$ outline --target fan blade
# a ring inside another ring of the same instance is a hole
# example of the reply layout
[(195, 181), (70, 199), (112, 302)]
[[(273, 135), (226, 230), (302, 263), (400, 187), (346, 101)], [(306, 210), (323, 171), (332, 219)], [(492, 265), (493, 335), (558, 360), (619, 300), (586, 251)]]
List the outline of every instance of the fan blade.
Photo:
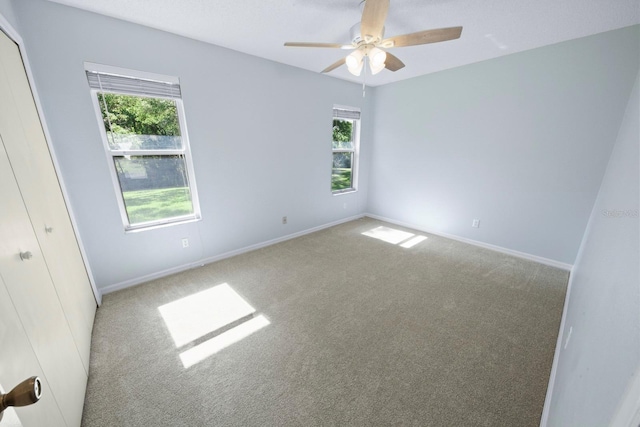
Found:
[(367, 42), (382, 37), (382, 34), (389, 7), (389, 0), (366, 0), (364, 6), (361, 23), (361, 38)]
[(382, 46), (389, 45), (388, 47), (401, 47), (419, 45), (439, 42), (456, 39), (460, 37), (462, 31), (462, 27), (449, 27), (451, 28), (446, 28), (427, 30), (409, 34), (392, 37), (384, 40), (380, 43)]
[(386, 52), (385, 68), (386, 68), (391, 71), (395, 72), (404, 67), (405, 67), (405, 64), (399, 59), (395, 56), (391, 54), (388, 52)]
[(323, 73), (327, 73), (339, 67), (344, 64), (345, 64), (346, 60), (346, 58), (343, 58), (339, 60), (326, 68), (321, 72)]
[(333, 43), (324, 43), (302, 42), (286, 42), (283, 46), (292, 47), (300, 47), (323, 48), (327, 48), (350, 49), (354, 49), (354, 46), (350, 45), (346, 45)]

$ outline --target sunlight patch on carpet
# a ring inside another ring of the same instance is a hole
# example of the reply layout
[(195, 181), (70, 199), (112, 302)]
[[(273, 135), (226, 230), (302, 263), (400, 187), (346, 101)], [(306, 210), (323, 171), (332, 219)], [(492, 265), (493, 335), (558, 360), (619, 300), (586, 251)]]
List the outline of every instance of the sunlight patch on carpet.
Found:
[(158, 308), (177, 349), (199, 338), (216, 331), (237, 320), (255, 313), (255, 309), (230, 287), (226, 282), (206, 290), (196, 293), (161, 306)]
[(421, 242), (427, 239), (427, 237), (425, 236), (415, 236), (404, 242), (400, 244), (401, 247), (406, 248), (411, 248)]
[(235, 327), (224, 332), (219, 335), (181, 353), (180, 358), (185, 368), (188, 368), (196, 364), (213, 355), (223, 349), (243, 339), (270, 324), (270, 323), (263, 315), (259, 315)]
[(380, 226), (364, 232), (361, 234), (370, 237), (389, 243), (396, 245), (399, 245), (404, 248), (411, 248), (428, 238), (426, 236), (418, 235), (412, 233), (383, 226)]

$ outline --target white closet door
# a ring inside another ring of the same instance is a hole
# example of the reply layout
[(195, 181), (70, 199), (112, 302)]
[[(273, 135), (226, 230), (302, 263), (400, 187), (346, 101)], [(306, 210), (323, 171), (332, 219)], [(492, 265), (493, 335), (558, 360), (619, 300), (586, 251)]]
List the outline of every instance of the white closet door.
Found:
[[(79, 426), (81, 421), (87, 377), (58, 295), (52, 281), (36, 237), (14, 175), (14, 171), (8, 157), (0, 134), (0, 237), (0, 272), (8, 293), (40, 366), (67, 426)], [(21, 353), (13, 357), (24, 357)]]
[(96, 303), (75, 235), (48, 148), (18, 48), (4, 33), (0, 32), (0, 128), (8, 155), (14, 168), (16, 178), (58, 295), (80, 354), (85, 372), (88, 376), (91, 336), (96, 308)]
[[(48, 381), (41, 368), (31, 346), (2, 278), (0, 276), (0, 344), (0, 386), (7, 392), (24, 380), (32, 376), (38, 376), (42, 381), (42, 395), (40, 400), (33, 406), (22, 408), (16, 408), (16, 413), (23, 427), (34, 426), (45, 426), (60, 427), (65, 426), (64, 420), (49, 386)], [(0, 425), (8, 422), (5, 418)]]

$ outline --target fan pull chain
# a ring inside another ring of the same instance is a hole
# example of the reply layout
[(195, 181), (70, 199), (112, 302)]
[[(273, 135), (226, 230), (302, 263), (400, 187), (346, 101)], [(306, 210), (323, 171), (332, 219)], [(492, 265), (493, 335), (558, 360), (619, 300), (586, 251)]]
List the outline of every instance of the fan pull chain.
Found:
[(363, 98), (365, 98), (366, 92), (366, 81), (367, 67), (367, 63), (368, 57), (366, 56), (364, 57), (363, 72), (363, 84), (362, 93)]

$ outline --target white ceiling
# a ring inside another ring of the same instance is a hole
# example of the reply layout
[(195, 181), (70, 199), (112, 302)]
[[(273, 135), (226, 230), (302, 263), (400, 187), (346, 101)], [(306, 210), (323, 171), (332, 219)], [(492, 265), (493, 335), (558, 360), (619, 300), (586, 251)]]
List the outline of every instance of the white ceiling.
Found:
[[(407, 65), (395, 73), (385, 70), (373, 77), (367, 75), (367, 85), (376, 86), (513, 53), (640, 23), (640, 1), (633, 0), (392, 0), (386, 24), (386, 37), (439, 27), (464, 26), (462, 36), (458, 40), (413, 47), (396, 48), (391, 51)], [(317, 72), (349, 53), (338, 49), (309, 49), (282, 47), (285, 41), (350, 43), (349, 28), (361, 19), (360, 0), (49, 0), (148, 26), (282, 63)], [(339, 67), (330, 76), (362, 83), (362, 77), (351, 76), (345, 67)]]

